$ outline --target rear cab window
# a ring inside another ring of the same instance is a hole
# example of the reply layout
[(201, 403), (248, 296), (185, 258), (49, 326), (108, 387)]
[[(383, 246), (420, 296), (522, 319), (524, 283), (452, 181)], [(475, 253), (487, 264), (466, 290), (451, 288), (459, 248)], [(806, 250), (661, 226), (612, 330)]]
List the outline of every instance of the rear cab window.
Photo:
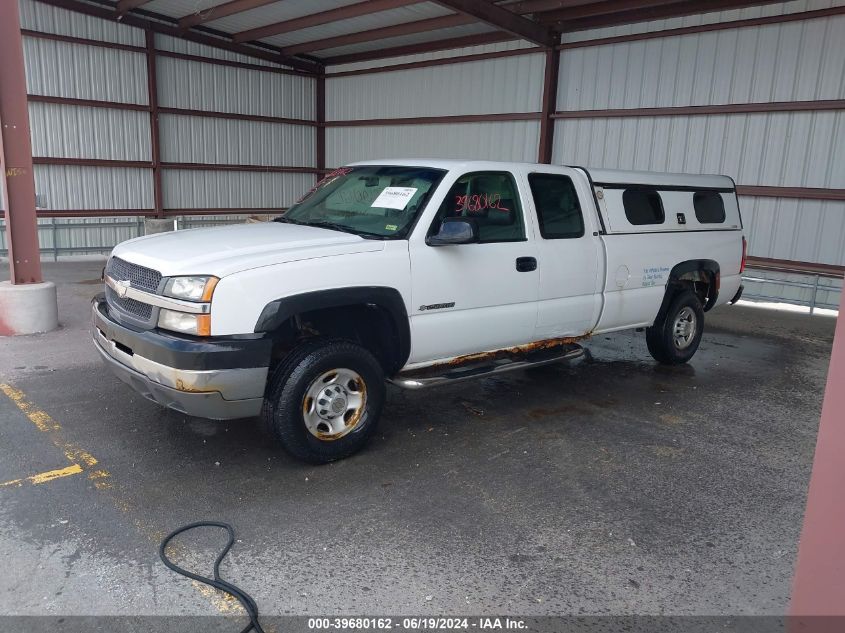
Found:
[(582, 237), (585, 231), (582, 211), (574, 185), (570, 177), (560, 174), (538, 173), (530, 173), (528, 177), (530, 187), (536, 210), (541, 236), (545, 239), (569, 239)]
[(436, 234), (444, 218), (449, 217), (464, 217), (474, 219), (478, 227), (479, 243), (526, 241), (525, 228), (519, 194), (513, 175), (508, 172), (474, 172), (465, 174), (457, 179), (446, 195), (429, 230), (428, 235)]

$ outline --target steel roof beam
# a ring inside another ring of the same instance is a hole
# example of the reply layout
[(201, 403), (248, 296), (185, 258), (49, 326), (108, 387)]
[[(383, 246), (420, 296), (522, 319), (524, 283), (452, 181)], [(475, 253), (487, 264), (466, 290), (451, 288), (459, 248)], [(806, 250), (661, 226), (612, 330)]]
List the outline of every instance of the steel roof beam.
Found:
[(552, 22), (561, 21), (565, 23), (572, 20), (608, 14), (613, 14), (640, 9), (645, 9), (667, 5), (678, 4), (680, 0), (606, 0), (597, 2), (583, 3), (574, 6), (570, 6), (551, 11), (537, 13), (537, 19), (542, 22)]
[(443, 50), (508, 41), (516, 39), (511, 34), (500, 32), (491, 32), (472, 35), (438, 40), (383, 49), (373, 50), (325, 58), (320, 58), (325, 65), (337, 65), (396, 57)]
[(484, 0), (432, 0), (436, 3), (470, 18), (474, 21), (481, 21), (497, 29), (539, 45), (548, 47), (556, 45), (560, 38), (547, 26), (521, 16), (507, 9)]
[(267, 5), (280, 0), (232, 0), (226, 3), (205, 9), (198, 9), (193, 13), (179, 19), (178, 24), (179, 28), (185, 29), (225, 17)]
[(540, 22), (556, 24), (562, 32), (566, 32), (675, 17), (775, 3), (779, 0), (685, 0), (680, 2), (664, 3), (657, 6), (640, 6), (639, 8), (627, 9), (601, 15), (572, 19), (571, 9), (539, 14), (538, 18)]
[(119, 0), (116, 5), (116, 11), (118, 15), (122, 15), (131, 10), (139, 7), (149, 3), (153, 0)]

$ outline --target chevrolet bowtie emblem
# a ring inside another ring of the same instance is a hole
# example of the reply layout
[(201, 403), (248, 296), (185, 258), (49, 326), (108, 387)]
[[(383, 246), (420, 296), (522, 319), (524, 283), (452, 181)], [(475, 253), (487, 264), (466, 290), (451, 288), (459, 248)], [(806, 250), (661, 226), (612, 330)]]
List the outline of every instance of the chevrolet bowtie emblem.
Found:
[(131, 285), (130, 280), (119, 280), (115, 282), (115, 290), (117, 294), (120, 298), (124, 298), (126, 296), (127, 292)]

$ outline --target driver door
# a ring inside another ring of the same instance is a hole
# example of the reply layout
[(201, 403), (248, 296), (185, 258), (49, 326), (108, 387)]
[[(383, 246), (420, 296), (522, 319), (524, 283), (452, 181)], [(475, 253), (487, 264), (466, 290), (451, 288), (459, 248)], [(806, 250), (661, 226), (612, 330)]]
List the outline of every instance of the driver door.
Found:
[[(427, 227), (420, 226), (410, 241), (412, 280), (412, 307), (411, 311), (412, 347), (409, 365), (529, 343), (534, 335), (539, 287), (537, 245), (533, 237), (533, 224), (527, 221), (517, 180), (511, 172), (468, 172), (453, 181), (434, 218)], [(425, 237), (436, 234), (445, 217), (465, 217), (474, 219), (478, 227), (479, 243), (429, 246)]]

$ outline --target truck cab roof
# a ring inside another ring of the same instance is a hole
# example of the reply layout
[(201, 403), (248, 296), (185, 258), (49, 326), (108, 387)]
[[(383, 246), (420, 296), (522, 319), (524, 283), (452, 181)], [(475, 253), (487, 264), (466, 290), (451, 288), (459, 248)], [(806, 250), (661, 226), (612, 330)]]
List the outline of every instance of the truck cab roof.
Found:
[(349, 166), (378, 165), (410, 165), (437, 169), (467, 171), (504, 170), (517, 168), (556, 167), (570, 167), (586, 171), (597, 187), (611, 183), (615, 185), (649, 185), (660, 189), (675, 188), (701, 188), (731, 191), (735, 190), (735, 182), (729, 177), (724, 175), (671, 173), (646, 171), (608, 169), (569, 165), (553, 165), (524, 162), (492, 161), (461, 159), (441, 159), (410, 158), (406, 159), (388, 159), (354, 162)]

